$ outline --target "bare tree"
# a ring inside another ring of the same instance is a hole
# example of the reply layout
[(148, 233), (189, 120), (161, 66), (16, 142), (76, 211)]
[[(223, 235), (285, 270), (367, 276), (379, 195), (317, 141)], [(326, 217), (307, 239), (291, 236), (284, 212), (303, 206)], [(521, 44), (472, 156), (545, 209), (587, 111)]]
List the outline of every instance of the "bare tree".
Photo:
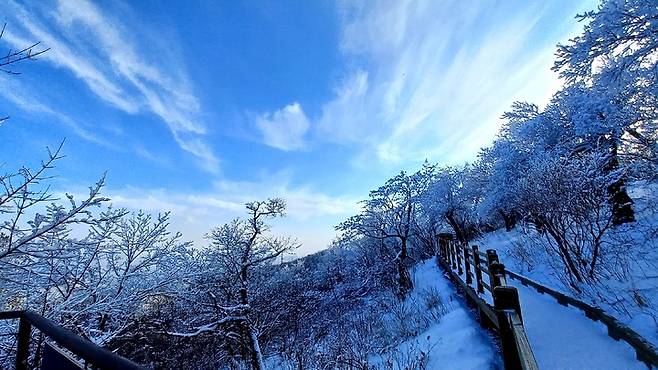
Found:
[[(0, 72), (15, 75), (20, 74), (20, 73), (11, 68), (20, 62), (27, 60), (33, 60), (38, 56), (48, 51), (51, 48), (42, 48), (40, 42), (36, 42), (21, 49), (13, 50), (15, 49), (8, 49), (4, 56), (0, 56)], [(4, 23), (0, 32), (0, 40), (3, 37), (6, 29), (6, 23)], [(1, 123), (10, 117), (6, 116), (0, 118), (0, 123)]]
[[(200, 277), (203, 282), (192, 287), (200, 299), (194, 303), (212, 309), (199, 316), (207, 318), (204, 324), (196, 326), (193, 332), (168, 334), (187, 338), (209, 333), (217, 333), (227, 339), (227, 353), (232, 354), (241, 352), (240, 357), (251, 363), (252, 368), (258, 370), (264, 369), (263, 355), (259, 340), (262, 326), (268, 323), (257, 323), (251, 300), (251, 290), (260, 288), (255, 285), (254, 274), (259, 269), (273, 262), (275, 258), (298, 247), (297, 242), (289, 237), (277, 237), (269, 235), (270, 227), (266, 221), (284, 216), (285, 204), (283, 199), (276, 198), (263, 201), (250, 202), (245, 205), (249, 216), (245, 219), (236, 219), (229, 223), (215, 229), (209, 235), (211, 245), (206, 252), (206, 262)], [(236, 338), (239, 345), (237, 351), (234, 345)], [(231, 355), (231, 361), (236, 362), (235, 356)], [(213, 276), (217, 279), (207, 279)], [(198, 318), (193, 319), (198, 322)]]
[[(60, 154), (62, 144), (53, 152), (48, 149), (48, 157), (35, 171), (24, 166), (16, 172), (8, 173), (0, 176), (0, 185), (2, 189), (0, 193), (0, 261), (5, 264), (9, 257), (16, 254), (28, 254), (37, 253), (41, 246), (39, 241), (49, 233), (67, 225), (78, 224), (91, 224), (102, 220), (95, 217), (89, 209), (97, 207), (110, 199), (101, 197), (100, 192), (104, 184), (104, 176), (95, 184), (89, 188), (89, 194), (82, 202), (75, 202), (73, 195), (65, 194), (71, 206), (67, 208), (53, 203), (57, 199), (52, 194), (48, 185), (42, 183), (52, 177), (47, 172), (54, 167), (54, 163), (63, 157)], [(45, 214), (39, 213), (45, 205), (51, 203)], [(25, 217), (35, 214), (30, 221), (25, 222)], [(117, 215), (106, 215), (111, 218)]]

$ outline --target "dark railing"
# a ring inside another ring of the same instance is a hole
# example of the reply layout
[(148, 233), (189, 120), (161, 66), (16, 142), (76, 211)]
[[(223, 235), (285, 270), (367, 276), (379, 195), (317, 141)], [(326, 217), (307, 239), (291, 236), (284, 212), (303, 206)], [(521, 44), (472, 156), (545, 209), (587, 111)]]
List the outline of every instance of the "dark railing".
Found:
[[(30, 346), (31, 332), (33, 327), (39, 330), (47, 337), (61, 347), (69, 351), (87, 363), (98, 369), (106, 370), (123, 369), (143, 369), (140, 366), (108, 350), (104, 349), (47, 319), (29, 310), (22, 311), (10, 311), (0, 312), (0, 320), (19, 319), (19, 324), (15, 368), (18, 370), (25, 370), (29, 368)], [(45, 364), (46, 360), (44, 357), (42, 365), (47, 365), (51, 368), (59, 368), (51, 364)]]
[[(437, 261), (445, 270), (450, 278), (464, 293), (468, 303), (478, 310), (481, 325), (488, 329), (495, 330), (500, 341), (505, 369), (510, 370), (520, 369), (527, 370), (536, 370), (538, 367), (524, 328), (518, 292), (514, 287), (506, 285), (505, 266), (500, 263), (495, 250), (489, 250), (485, 253), (479, 251), (476, 246), (469, 247), (455, 241), (450, 234), (439, 234), (439, 254)], [(481, 296), (486, 291), (490, 291), (493, 301), (493, 306), (486, 302)], [(483, 277), (483, 274), (488, 277), (488, 284)]]
[(555, 298), (557, 302), (565, 306), (571, 305), (583, 311), (586, 317), (594, 321), (599, 321), (606, 325), (610, 337), (616, 340), (623, 340), (629, 344), (635, 351), (637, 359), (645, 363), (649, 368), (653, 367), (658, 369), (658, 349), (632, 329), (624, 325), (615, 318), (605, 312), (601, 309), (590, 305), (584, 302), (554, 290), (520, 274), (510, 271), (505, 272), (511, 279), (518, 280), (522, 285), (532, 287), (542, 294), (548, 294)]

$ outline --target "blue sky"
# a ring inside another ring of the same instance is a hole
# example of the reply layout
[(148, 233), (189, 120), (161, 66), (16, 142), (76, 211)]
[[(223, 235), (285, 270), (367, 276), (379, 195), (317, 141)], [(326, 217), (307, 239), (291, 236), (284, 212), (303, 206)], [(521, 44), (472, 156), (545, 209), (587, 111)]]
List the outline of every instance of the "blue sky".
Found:
[(171, 210), (173, 229), (182, 231), (186, 239), (202, 243), (204, 232), (242, 214), (245, 201), (280, 196), (288, 200), (288, 218), (277, 223), (275, 231), (296, 236), (302, 244), (299, 255), (325, 247), (334, 235), (333, 226), (358, 210), (357, 201), (367, 197), (368, 191), (401, 170), (414, 170), (425, 160), (454, 165), (474, 158), (479, 148), (491, 143), (501, 123), (499, 117), (516, 99), (544, 104), (561, 84), (551, 69), (555, 44), (579, 33), (582, 27), (573, 15), (596, 7), (596, 2), (554, 1), (240, 1), (172, 1), (92, 2), (80, 0), (45, 1), (28, 4), (6, 0), (1, 10), (8, 29), (0, 43), (3, 51), (39, 41), (51, 50), (38, 60), (15, 67), (22, 75), (1, 75), (0, 106), (12, 118), (0, 127), (3, 145), (0, 160), (6, 170), (37, 163), (45, 156), (45, 146), (57, 146), (65, 137), (64, 158), (56, 167), (55, 190), (81, 193), (107, 170), (106, 194), (116, 206), (155, 212)]

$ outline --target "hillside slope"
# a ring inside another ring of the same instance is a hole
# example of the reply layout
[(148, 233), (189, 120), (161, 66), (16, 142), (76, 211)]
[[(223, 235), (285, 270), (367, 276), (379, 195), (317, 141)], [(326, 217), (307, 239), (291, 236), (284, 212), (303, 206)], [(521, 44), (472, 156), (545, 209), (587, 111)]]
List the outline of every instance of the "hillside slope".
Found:
[(425, 349), (427, 354), (423, 361), (425, 366), (417, 368), (430, 370), (449, 369), (483, 369), (502, 368), (498, 353), (494, 341), (479, 325), (475, 320), (473, 315), (465, 305), (462, 299), (456, 295), (455, 289), (442, 273), (433, 258), (416, 266), (413, 271), (415, 290), (407, 300), (406, 304), (411, 305), (418, 304), (428, 292), (437, 292), (442, 298), (446, 308), (445, 313), (440, 320), (415, 337), (407, 340), (397, 346), (382, 356), (373, 359), (373, 364), (378, 365), (385, 369), (401, 369), (405, 367), (392, 366), (385, 366), (387, 360), (398, 358), (413, 353), (415, 349)]

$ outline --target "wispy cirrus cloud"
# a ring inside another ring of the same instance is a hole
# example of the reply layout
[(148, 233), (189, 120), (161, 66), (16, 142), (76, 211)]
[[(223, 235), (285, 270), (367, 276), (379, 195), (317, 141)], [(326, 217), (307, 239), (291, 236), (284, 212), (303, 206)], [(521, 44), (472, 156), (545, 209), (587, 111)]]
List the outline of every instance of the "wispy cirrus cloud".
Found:
[[(343, 75), (335, 84), (333, 97), (324, 103), (320, 113), (311, 120), (310, 136), (318, 140), (351, 145), (358, 149), (357, 161), (397, 165), (429, 159), (455, 163), (474, 157), (479, 148), (492, 140), (500, 124), (499, 118), (514, 100), (522, 99), (545, 103), (559, 82), (557, 75), (550, 71), (555, 43), (580, 26), (573, 19), (577, 6), (558, 6), (548, 3), (481, 2), (476, 5), (458, 0), (446, 1), (418, 0), (414, 1), (351, 1), (338, 3), (341, 36), (339, 47), (346, 60)], [(564, 30), (554, 38), (542, 37), (548, 25)]]
[(109, 148), (116, 149), (114, 144), (98, 135), (98, 134), (81, 123), (68, 115), (53, 109), (35, 96), (25, 91), (25, 89), (18, 88), (14, 82), (9, 80), (6, 76), (0, 76), (0, 83), (4, 88), (0, 90), (0, 95), (5, 99), (25, 112), (30, 114), (43, 115), (56, 119), (60, 123), (65, 125), (77, 136), (89, 142)]
[(304, 136), (308, 130), (310, 125), (309, 121), (299, 103), (295, 102), (277, 111), (259, 114), (255, 119), (255, 124), (262, 134), (264, 143), (272, 147), (287, 151), (302, 149), (306, 146)]
[[(552, 78), (550, 69), (541, 70), (529, 52), (527, 43), (535, 26), (544, 15), (544, 7), (527, 7), (514, 14), (504, 14), (504, 10), (487, 3), (476, 7), (461, 1), (436, 2), (422, 1), (343, 3), (341, 7), (342, 31), (341, 49), (349, 57), (358, 61), (359, 69), (348, 74), (333, 100), (325, 104), (318, 129), (324, 137), (361, 141), (368, 136), (367, 147), (380, 161), (396, 163), (407, 161), (420, 161), (426, 158), (448, 160), (452, 152), (457, 150), (471, 154), (492, 138), (495, 129), (469, 143), (464, 140), (471, 133), (491, 124), (491, 117), (498, 118), (505, 108), (504, 104), (515, 95), (520, 84), (527, 83), (531, 75), (518, 76), (518, 67), (527, 64), (533, 65), (529, 72), (543, 80)], [(354, 116), (348, 112), (362, 112)]]
[(218, 172), (219, 161), (204, 138), (207, 130), (200, 118), (201, 110), (200, 104), (190, 87), (191, 83), (178, 70), (171, 70), (161, 63), (157, 63), (157, 58), (145, 58), (146, 54), (159, 55), (158, 51), (149, 47), (148, 43), (132, 37), (129, 26), (102, 11), (96, 4), (86, 0), (61, 0), (54, 10), (27, 9), (27, 5), (12, 2), (8, 3), (8, 11), (15, 19), (12, 25), (12, 32), (6, 33), (4, 39), (16, 47), (24, 46), (32, 40), (38, 40), (52, 49), (41, 57), (57, 67), (67, 70), (80, 80), (102, 101), (128, 114), (153, 114), (166, 124), (180, 147), (198, 158), (205, 169), (211, 172)]

